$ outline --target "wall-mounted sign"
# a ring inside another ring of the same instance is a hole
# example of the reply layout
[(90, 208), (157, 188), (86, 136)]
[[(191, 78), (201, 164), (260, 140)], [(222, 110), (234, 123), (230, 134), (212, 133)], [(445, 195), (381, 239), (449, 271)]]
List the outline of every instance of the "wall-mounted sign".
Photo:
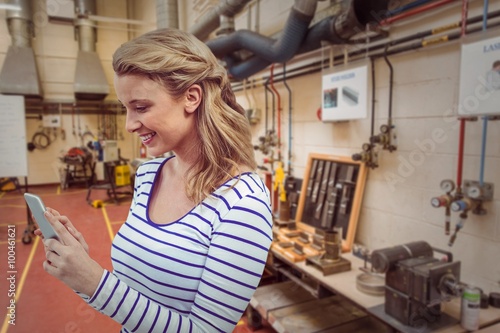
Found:
[(0, 95), (0, 177), (9, 177), (28, 176), (27, 149), (26, 133), (25, 114), (25, 104), (23, 96), (5, 95)]
[(458, 110), (458, 114), (464, 116), (470, 116), (500, 114), (500, 31), (489, 31), (471, 39), (467, 39), (462, 45), (461, 50), (460, 83), (460, 89)]
[(368, 61), (364, 61), (346, 66), (339, 66), (323, 75), (322, 80), (322, 121), (326, 122), (333, 121), (342, 121), (366, 118), (367, 113), (368, 70), (370, 65)]

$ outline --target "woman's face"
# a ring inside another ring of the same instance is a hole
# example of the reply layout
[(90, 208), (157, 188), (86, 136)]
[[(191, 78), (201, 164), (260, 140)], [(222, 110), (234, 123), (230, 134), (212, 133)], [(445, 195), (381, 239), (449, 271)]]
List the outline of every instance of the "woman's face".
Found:
[(147, 148), (148, 152), (151, 156), (158, 156), (173, 150), (177, 155), (191, 151), (192, 146), (197, 144), (197, 138), (195, 126), (196, 111), (201, 98), (201, 89), (195, 85), (178, 99), (174, 99), (161, 85), (143, 76), (137, 75), (115, 75), (114, 82), (117, 97), (125, 107), (127, 111), (126, 128), (128, 132), (137, 134)]

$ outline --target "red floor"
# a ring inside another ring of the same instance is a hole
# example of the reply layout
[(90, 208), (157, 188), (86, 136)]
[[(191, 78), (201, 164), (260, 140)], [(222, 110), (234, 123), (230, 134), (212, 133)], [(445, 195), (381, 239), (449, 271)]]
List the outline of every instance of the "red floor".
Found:
[[(83, 301), (64, 285), (43, 270), (42, 265), (45, 258), (42, 243), (35, 237), (31, 238), (31, 243), (25, 245), (22, 241), (27, 225), (27, 209), (22, 194), (18, 191), (0, 193), (0, 270), (3, 274), (0, 286), (0, 309), (7, 312), (1, 324), (0, 333), (74, 333), (81, 332), (104, 333), (119, 332), (120, 325), (90, 308)], [(109, 203), (100, 208), (95, 208), (87, 204), (85, 198), (88, 190), (81, 188), (70, 188), (61, 192), (57, 186), (37, 187), (30, 187), (30, 192), (40, 195), (47, 206), (58, 210), (69, 217), (77, 229), (83, 233), (90, 248), (91, 256), (104, 267), (111, 269), (109, 255), (112, 237), (116, 233), (127, 214), (129, 206), (129, 199), (122, 200), (120, 204)], [(275, 331), (267, 325), (255, 330), (248, 325), (244, 315), (233, 333), (253, 332), (258, 333), (270, 333)], [(106, 199), (105, 191), (94, 191), (91, 199)], [(14, 249), (9, 238), (14, 231), (16, 240)], [(15, 308), (9, 304), (14, 301)]]

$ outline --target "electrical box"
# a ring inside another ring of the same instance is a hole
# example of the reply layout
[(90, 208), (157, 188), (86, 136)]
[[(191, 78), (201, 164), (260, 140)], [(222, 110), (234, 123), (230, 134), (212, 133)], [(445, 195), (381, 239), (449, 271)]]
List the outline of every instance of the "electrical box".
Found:
[(368, 78), (370, 74), (370, 62), (364, 60), (348, 65), (335, 67), (325, 72), (322, 78), (322, 105), (321, 120), (324, 122), (344, 121), (358, 119), (362, 119), (367, 117), (368, 97)]
[(43, 127), (52, 128), (60, 128), (61, 126), (61, 119), (60, 115), (43, 115), (42, 118)]
[(47, 1), (46, 6), (46, 10), (49, 21), (57, 23), (62, 23), (73, 24), (75, 17), (75, 1), (64, 0), (62, 1)]
[(458, 114), (462, 116), (500, 115), (500, 29), (491, 30), (475, 36), (466, 38), (461, 47), (460, 82)]
[(103, 156), (103, 162), (106, 162), (115, 161), (119, 160), (118, 145), (117, 141), (115, 140), (106, 140), (102, 142)]

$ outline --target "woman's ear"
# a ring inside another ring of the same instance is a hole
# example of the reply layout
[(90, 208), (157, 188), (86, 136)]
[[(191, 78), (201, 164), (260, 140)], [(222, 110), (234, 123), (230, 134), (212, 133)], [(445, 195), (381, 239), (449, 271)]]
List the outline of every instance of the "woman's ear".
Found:
[(185, 97), (186, 97), (185, 110), (186, 112), (191, 113), (195, 111), (196, 111), (202, 100), (202, 90), (201, 86), (197, 84), (193, 84), (186, 92)]

